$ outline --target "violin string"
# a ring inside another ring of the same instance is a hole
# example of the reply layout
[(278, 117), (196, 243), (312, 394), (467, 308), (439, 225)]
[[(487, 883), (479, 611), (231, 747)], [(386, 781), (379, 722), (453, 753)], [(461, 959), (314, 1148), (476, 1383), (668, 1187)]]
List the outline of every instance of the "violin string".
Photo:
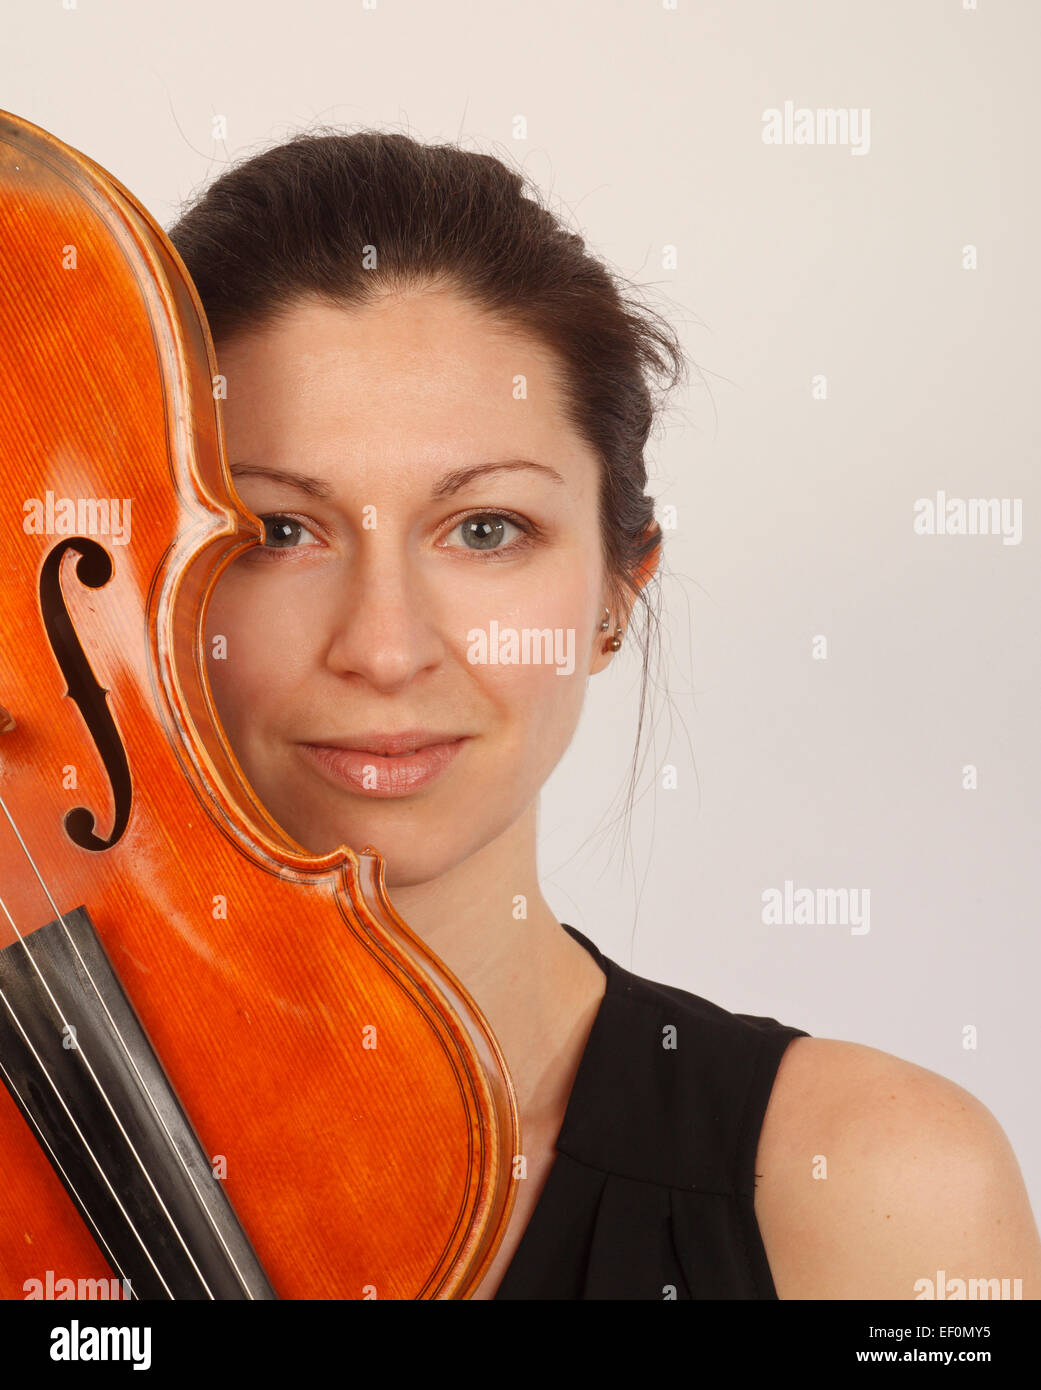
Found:
[[(200, 1200), (207, 1219), (249, 1299), (255, 1298), (246, 1279), (236, 1262), (193, 1175), (184, 1160), (123, 1036), (118, 1028), (79, 948), (4, 800), (0, 796), (0, 807), (3, 811), (84, 972), (87, 976), (114, 1034), (173, 1150), (184, 1173)], [(209, 1297), (214, 1297), (178, 1229), (175, 1221), (163, 1202), (143, 1162), (133, 1146), (100, 1082), (84, 1055), (84, 1061), (102, 1098), (112, 1114), (157, 1200)], [(68, 1024), (15, 923), (0, 899), (3, 910), (64, 1025)]]
[[(82, 1048), (77, 1045), (77, 1051), (85, 1066), (99, 1094), (115, 1121), (117, 1126), (140, 1169), (148, 1185), (151, 1189), (158, 1205), (167, 1219), (175, 1235), (197, 1275), (209, 1298), (214, 1297), (185, 1240), (177, 1226), (176, 1222), (163, 1201), (149, 1173), (145, 1164), (138, 1153), (123, 1125), (101, 1083)], [(48, 899), (57, 919), (61, 924), (66, 936), (76, 952), (79, 959), (86, 969), (67, 924), (59, 910), (31, 855), (25, 842), (18, 829), (2, 796), (0, 796), (0, 806), (9, 822), (20, 844), (25, 855)], [(0, 899), (0, 907), (7, 918), (24, 952), (40, 982), (45, 990), (63, 1026), (67, 1028), (71, 1026), (51, 990), (40, 968), (11, 915), (2, 899)], [(88, 972), (88, 976), (99, 1000), (104, 1008), (105, 1004), (95, 982)], [(116, 1032), (125, 1054), (130, 1057), (125, 1041), (116, 1029)], [(69, 1114), (68, 1109), (51, 1080), (52, 1087), (58, 1095), (64, 1109)], [(155, 1268), (154, 1262), (142, 1241), (142, 1248)], [(186, 1167), (180, 1153), (174, 1148), (182, 1167)], [(101, 1171), (107, 1186), (113, 1189), (102, 1169)], [(145, 1088), (153, 1107), (157, 1111), (154, 1100)], [(29, 1042), (19, 1022), (19, 1029)], [(121, 1211), (126, 1214), (121, 1202), (119, 1203)], [(236, 1267), (236, 1273), (241, 1280), (241, 1274)], [(83, 1137), (77, 1126), (77, 1132), (82, 1139)], [(43, 1068), (45, 1076), (47, 1072)], [(135, 1229), (135, 1236), (138, 1234)], [(207, 1209), (207, 1215), (210, 1215)], [(212, 1225), (212, 1216), (210, 1219)], [(42, 1061), (40, 1064), (42, 1069)]]
[[(22, 1096), (9, 1072), (0, 1060), (0, 1073), (4, 1075), (6, 1085), (11, 1094), (21, 1105), (25, 1114), (36, 1133), (37, 1141), (47, 1149), (52, 1163), (73, 1195), (81, 1211), (94, 1230), (96, 1242), (103, 1247), (107, 1259), (122, 1281), (130, 1287), (131, 1297), (136, 1300), (138, 1296), (104, 1237), (97, 1223), (90, 1214), (87, 1206), (32, 1113), (28, 1100)], [(19, 1030), (24, 1032), (6, 996), (0, 990), (0, 997)]]
[[(0, 990), (0, 998), (33, 1055), (39, 1069), (47, 1081), (65, 1112), (82, 1143), (116, 1202), (130, 1229), (137, 1240), (160, 1281), (172, 1300), (173, 1296), (138, 1231), (106, 1174), (103, 1166), (93, 1151), (68, 1108), (58, 1088), (38, 1054), (6, 996)], [(4, 913), (11, 919), (6, 907), (0, 900)]]
[[(199, 1200), (211, 1228), (223, 1250), (237, 1278), (250, 1300), (255, 1298), (246, 1277), (240, 1269), (211, 1210), (205, 1193), (200, 1189), (194, 1175), (186, 1163), (150, 1090), (137, 1065), (136, 1061), (107, 1005), (105, 1000), (69, 928), (35, 862), (4, 800), (0, 796), (0, 805), (37, 879), (79, 962), (91, 985), (112, 1030), (150, 1105), (155, 1116), (168, 1139), (170, 1147), (175, 1154), (183, 1171)], [(139, 1158), (139, 1163), (158, 1200), (158, 1194)], [(181, 1238), (172, 1217), (166, 1213), (179, 1239)], [(192, 1260), (203, 1286), (207, 1287), (200, 1271)], [(97, 1083), (104, 1099), (109, 1103), (99, 1082)], [(12, 920), (11, 925), (21, 940), (17, 927)], [(35, 966), (34, 961), (23, 941), (23, 946)], [(191, 1258), (183, 1239), (182, 1245)], [(41, 982), (46, 984), (40, 975)]]
[[(22, 850), (82, 968), (85, 973), (127, 1061), (132, 1069), (187, 1179), (197, 1196), (210, 1226), (241, 1286), (250, 1300), (255, 1298), (247, 1278), (240, 1268), (210, 1208), (207, 1196), (200, 1188), (193, 1174), (185, 1161), (151, 1092), (89, 968), (81, 953), (77, 944), (4, 800), (0, 796), (0, 807), (9, 822)], [(172, 1218), (166, 1213), (182, 1245), (192, 1258)], [(96, 1083), (111, 1112), (112, 1107), (100, 1083)], [(139, 1164), (155, 1193), (155, 1188), (139, 1157)], [(23, 941), (23, 946), (38, 975), (36, 964)], [(192, 1259), (193, 1264), (205, 1288), (205, 1282)], [(17, 927), (12, 920), (12, 927), (21, 940)], [(41, 974), (41, 982), (47, 985)]]
[[(66, 1114), (82, 1145), (110, 1192), (131, 1231), (167, 1293), (173, 1296), (152, 1256), (104, 1169), (76, 1121), (64, 1099), (59, 1088), (32, 1043), (22, 1023), (7, 997), (0, 990), (0, 997), (34, 1059), (41, 1074), (54, 1093)], [(44, 987), (64, 1028), (71, 1027), (59, 1006), (11, 915), (4, 900), (0, 897), (0, 908), (6, 916), (34, 970)], [(154, 1187), (144, 1166), (117, 1116), (81, 1045), (77, 1043), (75, 1049), (124, 1136), (130, 1149), (155, 1193)], [(164, 1212), (179, 1237), (175, 1224), (164, 1206)], [(197, 1270), (201, 1283), (207, 1288), (201, 1272)]]

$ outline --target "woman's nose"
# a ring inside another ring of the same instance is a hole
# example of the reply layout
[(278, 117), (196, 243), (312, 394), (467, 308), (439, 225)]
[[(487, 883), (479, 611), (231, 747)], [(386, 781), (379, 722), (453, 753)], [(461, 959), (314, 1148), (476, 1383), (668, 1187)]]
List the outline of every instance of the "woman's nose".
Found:
[(445, 643), (437, 628), (435, 600), (406, 556), (390, 554), (387, 546), (380, 555), (372, 551), (355, 559), (337, 594), (331, 595), (331, 620), (325, 658), (327, 665), (338, 674), (359, 676), (378, 690), (391, 691), (407, 684), (422, 671), (435, 668), (445, 657)]

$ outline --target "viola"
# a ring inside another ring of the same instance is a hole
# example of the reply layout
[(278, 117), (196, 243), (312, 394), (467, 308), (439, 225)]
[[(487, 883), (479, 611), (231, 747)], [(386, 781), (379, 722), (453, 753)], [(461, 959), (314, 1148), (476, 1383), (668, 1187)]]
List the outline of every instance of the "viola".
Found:
[(92, 160), (20, 117), (0, 111), (0, 574), (0, 725), (0, 1298), (18, 1299), (118, 1280), (120, 1293), (139, 1299), (464, 1298), (476, 1288), (503, 1235), (513, 1203), (512, 1159), (519, 1147), (516, 1099), (501, 1050), (474, 1000), (392, 907), (383, 858), (371, 845), (314, 857), (287, 835), (256, 798), (222, 732), (206, 677), (206, 604), (222, 571), (265, 533), (234, 493), (224, 455), (215, 352), (196, 290), (170, 241), (132, 194)]

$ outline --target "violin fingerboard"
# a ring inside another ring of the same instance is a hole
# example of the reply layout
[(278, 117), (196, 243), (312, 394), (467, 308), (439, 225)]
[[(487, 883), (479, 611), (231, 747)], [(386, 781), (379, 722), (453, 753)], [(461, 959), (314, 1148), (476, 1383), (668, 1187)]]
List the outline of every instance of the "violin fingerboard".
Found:
[(116, 974), (84, 906), (0, 949), (0, 1075), (114, 1272), (138, 1299), (273, 1299), (277, 1297), (188, 1118), (177, 1097)]

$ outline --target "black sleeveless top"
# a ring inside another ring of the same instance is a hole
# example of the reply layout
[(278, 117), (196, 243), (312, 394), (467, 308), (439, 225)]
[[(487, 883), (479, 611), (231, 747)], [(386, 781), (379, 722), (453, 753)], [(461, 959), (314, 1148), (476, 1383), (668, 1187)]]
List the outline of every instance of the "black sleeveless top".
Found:
[(754, 1161), (763, 1118), (782, 1054), (792, 1038), (809, 1035), (770, 1018), (731, 1013), (693, 994), (633, 975), (604, 956), (577, 929), (561, 924), (595, 959), (607, 976), (606, 990), (582, 1056), (559, 1136), (550, 1174), (494, 1299), (562, 1300), (776, 1299), (777, 1295), (754, 1212)]

